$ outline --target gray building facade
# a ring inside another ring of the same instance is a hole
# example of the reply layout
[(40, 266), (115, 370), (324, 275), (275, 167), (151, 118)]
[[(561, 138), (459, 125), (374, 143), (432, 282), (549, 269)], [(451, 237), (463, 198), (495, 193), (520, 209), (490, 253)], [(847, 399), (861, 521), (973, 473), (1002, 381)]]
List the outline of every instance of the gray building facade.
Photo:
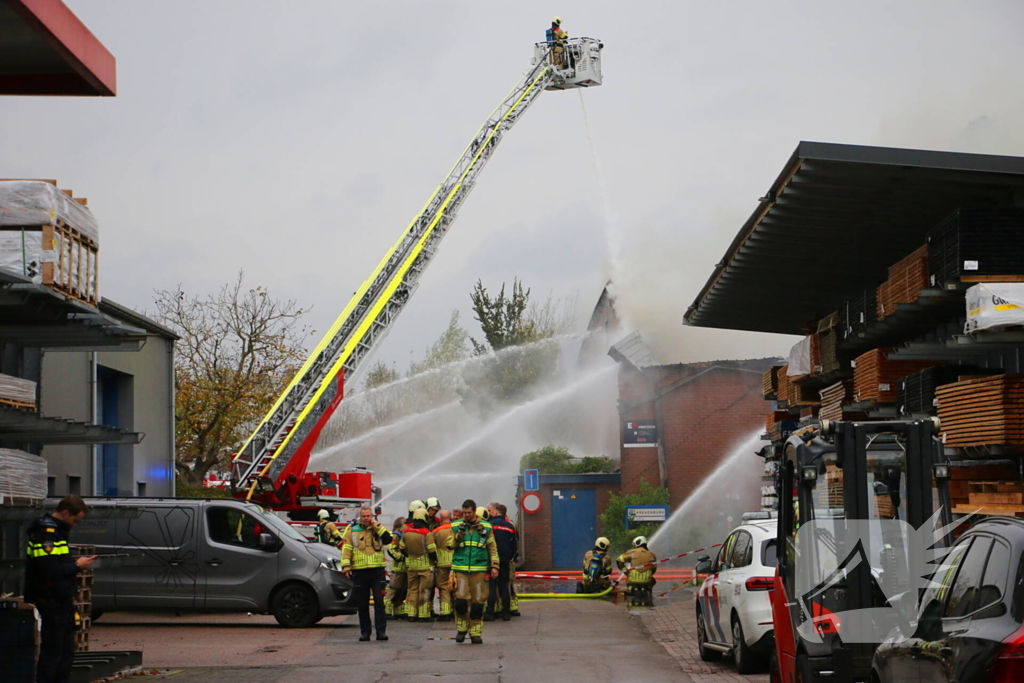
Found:
[(40, 408), (43, 413), (143, 434), (139, 444), (49, 445), (43, 446), (42, 455), (48, 462), (48, 495), (60, 497), (69, 493), (102, 496), (173, 496), (175, 491), (174, 370), (174, 344), (177, 338), (171, 330), (136, 312), (105, 299), (98, 306), (103, 314), (133, 328), (145, 331), (144, 339), (121, 350), (86, 351), (49, 348), (43, 350), (39, 391)]

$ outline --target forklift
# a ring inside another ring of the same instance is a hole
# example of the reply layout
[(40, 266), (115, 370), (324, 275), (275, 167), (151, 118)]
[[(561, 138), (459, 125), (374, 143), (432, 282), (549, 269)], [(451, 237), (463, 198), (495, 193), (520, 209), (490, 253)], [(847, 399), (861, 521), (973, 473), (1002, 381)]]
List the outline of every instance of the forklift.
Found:
[(848, 683), (871, 680), (872, 657), (880, 642), (897, 627), (905, 632), (916, 617), (921, 581), (911, 577), (928, 573), (932, 559), (953, 542), (949, 534), (952, 524), (948, 490), (949, 466), (938, 438), (938, 420), (917, 420), (869, 422), (822, 421), (817, 430), (807, 429), (785, 441), (776, 483), (779, 505), (777, 547), (780, 551), (771, 599), (776, 649), (771, 668), (771, 683)]

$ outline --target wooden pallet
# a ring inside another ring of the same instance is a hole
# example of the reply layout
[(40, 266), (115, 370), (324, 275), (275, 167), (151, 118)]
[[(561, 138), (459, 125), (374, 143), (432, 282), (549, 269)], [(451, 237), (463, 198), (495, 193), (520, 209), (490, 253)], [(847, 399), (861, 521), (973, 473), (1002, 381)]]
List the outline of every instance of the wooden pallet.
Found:
[(32, 403), (17, 401), (0, 397), (0, 404), (11, 406), (15, 408), (33, 411), (37, 410), (36, 404)]
[(1024, 506), (980, 506), (969, 504), (959, 504), (953, 506), (953, 512), (959, 514), (971, 514), (1005, 516), (1020, 518), (1024, 518)]
[(878, 348), (856, 357), (854, 371), (854, 400), (858, 402), (867, 401), (882, 403), (894, 403), (898, 397), (898, 383), (900, 379), (925, 368), (937, 365), (938, 361), (916, 360), (889, 360), (886, 356), (895, 350), (891, 348)]

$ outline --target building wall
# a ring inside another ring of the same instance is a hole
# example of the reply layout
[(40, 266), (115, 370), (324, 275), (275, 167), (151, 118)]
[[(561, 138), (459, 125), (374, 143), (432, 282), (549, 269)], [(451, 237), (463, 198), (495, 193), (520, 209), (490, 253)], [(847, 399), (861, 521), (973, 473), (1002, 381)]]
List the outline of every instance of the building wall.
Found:
[[(140, 444), (115, 446), (118, 465), (117, 495), (170, 496), (174, 494), (173, 341), (160, 336), (149, 335), (143, 348), (135, 352), (96, 352), (96, 365), (127, 375), (118, 384), (120, 396), (117, 427), (145, 434)], [(47, 350), (44, 355), (40, 391), (42, 411), (48, 414), (92, 423), (96, 388), (93, 383), (92, 352)], [(97, 474), (94, 470), (94, 451), (100, 446), (45, 446), (42, 455), (48, 460), (49, 476), (54, 478), (54, 495), (61, 496), (69, 493), (69, 477), (80, 477), (82, 495), (100, 495), (95, 486)], [(139, 482), (145, 485), (140, 494)]]
[[(558, 530), (552, 528), (553, 491), (562, 488), (591, 488), (595, 490), (598, 536), (603, 533), (600, 516), (607, 506), (612, 493), (618, 493), (620, 484), (618, 477), (614, 475), (542, 475), (540, 479), (540, 488), (538, 492), (542, 501), (542, 509), (535, 514), (527, 514), (520, 509), (516, 511), (521, 540), (520, 554), (523, 559), (522, 571), (542, 571), (551, 569), (553, 565), (552, 554), (552, 539), (558, 539)], [(516, 499), (520, 501), (523, 494), (521, 479)], [(581, 555), (580, 567), (583, 559)]]
[[(741, 443), (764, 424), (764, 403), (761, 391), (761, 372), (771, 365), (773, 358), (749, 361), (724, 361), (717, 363), (658, 366), (639, 370), (623, 367), (619, 377), (620, 424), (630, 420), (656, 420), (665, 461), (671, 508), (677, 508), (703, 480)], [(659, 486), (658, 448), (622, 448), (621, 453), (622, 493), (637, 493), (642, 481)], [(751, 453), (750, 467), (758, 467), (759, 463)], [(760, 493), (752, 490), (751, 496), (755, 501)]]

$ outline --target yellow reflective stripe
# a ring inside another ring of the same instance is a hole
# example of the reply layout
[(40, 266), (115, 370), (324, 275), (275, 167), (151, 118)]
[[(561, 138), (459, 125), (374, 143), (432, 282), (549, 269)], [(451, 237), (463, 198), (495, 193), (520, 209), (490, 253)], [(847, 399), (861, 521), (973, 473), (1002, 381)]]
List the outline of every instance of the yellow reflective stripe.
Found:
[(490, 570), (490, 565), (459, 565), (453, 564), (451, 568), (455, 571), (474, 572), (484, 572)]
[[(338, 373), (374, 323), (378, 315), (385, 307), (403, 281), (406, 274), (425, 247), (427, 242), (444, 215), (446, 209), (462, 187), (462, 182), (455, 184), (436, 213), (434, 218), (417, 243), (370, 310), (364, 316), (363, 321), (354, 333), (338, 359), (326, 375), (318, 389), (297, 418), (295, 425), (282, 442), (261, 472), (259, 477), (265, 477), (279, 454), (284, 452), (292, 437), (300, 431), (299, 427), (312, 409), (317, 405), (324, 392), (330, 387)], [(246, 498), (251, 498), (258, 484), (258, 480), (254, 480)]]

